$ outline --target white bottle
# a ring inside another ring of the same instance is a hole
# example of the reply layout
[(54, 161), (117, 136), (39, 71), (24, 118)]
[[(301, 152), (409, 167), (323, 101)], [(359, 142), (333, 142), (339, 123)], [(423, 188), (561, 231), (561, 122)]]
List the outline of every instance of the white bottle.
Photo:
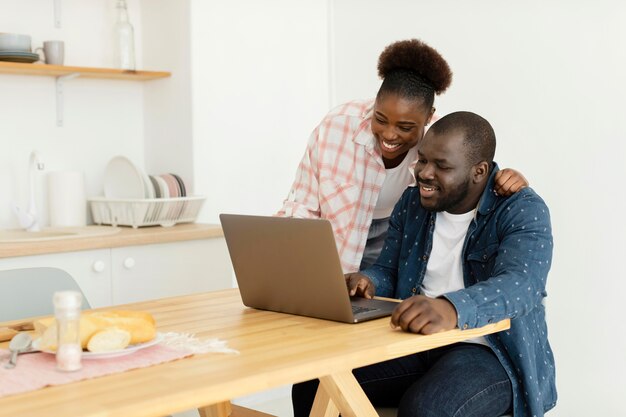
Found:
[(82, 350), (80, 336), (80, 316), (82, 301), (82, 294), (76, 291), (60, 291), (54, 293), (53, 299), (57, 329), (57, 350), (56, 354), (57, 370), (68, 372), (76, 371), (81, 369)]
[(125, 0), (117, 0), (117, 19), (114, 32), (115, 52), (116, 66), (121, 69), (133, 71), (135, 70), (134, 30), (129, 21), (126, 2)]

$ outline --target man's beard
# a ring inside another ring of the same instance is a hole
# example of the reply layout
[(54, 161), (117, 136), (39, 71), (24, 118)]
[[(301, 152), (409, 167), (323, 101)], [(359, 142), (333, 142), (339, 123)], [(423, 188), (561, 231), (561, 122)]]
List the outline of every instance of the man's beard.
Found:
[(457, 206), (466, 198), (469, 193), (470, 181), (468, 178), (464, 183), (459, 184), (459, 186), (452, 190), (443, 198), (438, 200), (435, 206), (432, 207), (428, 206), (424, 206), (423, 201), (422, 204), (425, 209), (432, 212), (451, 211)]

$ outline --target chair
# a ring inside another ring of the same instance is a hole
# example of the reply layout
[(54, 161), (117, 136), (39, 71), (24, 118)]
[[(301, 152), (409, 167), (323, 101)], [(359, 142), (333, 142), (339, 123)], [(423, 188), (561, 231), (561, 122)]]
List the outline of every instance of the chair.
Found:
[(77, 283), (68, 273), (60, 269), (44, 267), (17, 269), (0, 271), (0, 321), (7, 321), (36, 316), (50, 315), (54, 314), (53, 299), (54, 292), (64, 290), (72, 290), (80, 292), (83, 296), (83, 309), (90, 308), (89, 304)]

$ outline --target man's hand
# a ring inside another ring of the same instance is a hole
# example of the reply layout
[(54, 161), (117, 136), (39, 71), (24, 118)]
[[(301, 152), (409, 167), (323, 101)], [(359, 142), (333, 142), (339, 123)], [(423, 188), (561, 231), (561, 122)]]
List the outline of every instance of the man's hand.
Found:
[(375, 294), (375, 287), (371, 280), (366, 276), (359, 273), (349, 273), (344, 275), (350, 296), (357, 296), (362, 297), (368, 299), (372, 299)]
[(498, 171), (495, 176), (495, 191), (502, 196), (509, 196), (528, 186), (529, 184), (525, 177), (520, 172), (506, 167), (505, 169)]
[(434, 299), (421, 295), (416, 295), (404, 300), (395, 308), (391, 318), (391, 324), (393, 328), (401, 327), (403, 331), (425, 334), (432, 334), (442, 331), (454, 329), (457, 323), (457, 315), (455, 307), (447, 300), (443, 298), (438, 298)]

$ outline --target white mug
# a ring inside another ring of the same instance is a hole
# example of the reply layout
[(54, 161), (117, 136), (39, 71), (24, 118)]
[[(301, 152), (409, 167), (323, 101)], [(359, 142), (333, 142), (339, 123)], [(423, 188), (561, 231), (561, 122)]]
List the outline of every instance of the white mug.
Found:
[(46, 41), (43, 43), (43, 47), (36, 48), (35, 53), (39, 53), (39, 51), (43, 51), (45, 59), (45, 63), (51, 65), (63, 65), (64, 59), (64, 41)]

